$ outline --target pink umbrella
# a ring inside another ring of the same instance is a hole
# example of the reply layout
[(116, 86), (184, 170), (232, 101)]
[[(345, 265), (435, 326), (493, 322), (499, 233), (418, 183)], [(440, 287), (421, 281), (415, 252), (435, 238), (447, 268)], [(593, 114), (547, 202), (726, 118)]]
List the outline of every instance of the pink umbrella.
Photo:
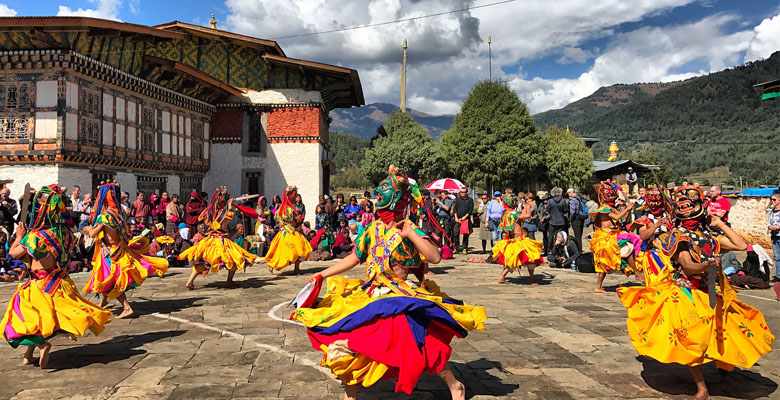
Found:
[(439, 179), (429, 184), (426, 188), (431, 191), (437, 190), (441, 190), (446, 191), (450, 193), (457, 193), (461, 189), (467, 187), (462, 183), (455, 179), (447, 178)]

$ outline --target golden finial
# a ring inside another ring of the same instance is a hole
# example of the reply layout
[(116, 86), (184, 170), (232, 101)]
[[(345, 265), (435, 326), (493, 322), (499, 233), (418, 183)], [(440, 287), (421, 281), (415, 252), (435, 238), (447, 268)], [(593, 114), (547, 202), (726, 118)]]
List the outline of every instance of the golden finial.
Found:
[(212, 12), (210, 22), (211, 28), (216, 30), (217, 28), (217, 22), (215, 18), (215, 16)]
[(407, 49), (407, 41), (408, 40), (404, 39), (403, 46), (404, 49)]
[(566, 132), (569, 133), (570, 133), (569, 125), (566, 125)]
[(488, 44), (491, 44), (492, 43), (492, 39), (490, 35), (488, 38)]

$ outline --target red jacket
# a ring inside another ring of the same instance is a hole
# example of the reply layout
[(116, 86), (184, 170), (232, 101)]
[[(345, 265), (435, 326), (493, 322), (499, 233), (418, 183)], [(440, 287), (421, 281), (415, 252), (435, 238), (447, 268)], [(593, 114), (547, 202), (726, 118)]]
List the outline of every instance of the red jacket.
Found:
[(190, 199), (186, 205), (186, 216), (185, 223), (189, 225), (197, 225), (199, 216), (206, 207), (206, 203), (199, 198), (196, 199), (191, 196)]

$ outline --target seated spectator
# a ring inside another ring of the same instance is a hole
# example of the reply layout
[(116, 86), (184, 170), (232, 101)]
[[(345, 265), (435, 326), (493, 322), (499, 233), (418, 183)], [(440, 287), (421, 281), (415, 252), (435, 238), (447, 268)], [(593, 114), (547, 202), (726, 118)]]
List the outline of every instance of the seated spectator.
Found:
[(329, 247), (328, 248), (324, 247), (328, 244), (328, 237), (329, 235), (326, 229), (321, 229), (316, 232), (312, 232), (312, 237), (310, 240), (310, 244), (313, 250), (309, 254), (307, 260), (312, 261), (321, 261), (328, 260), (332, 258)]
[(164, 227), (162, 223), (158, 223), (150, 225), (150, 229), (152, 233), (152, 237), (155, 238), (165, 235), (163, 231)]
[(306, 237), (311, 230), (310, 222), (308, 221), (304, 221), (303, 225), (301, 227), (302, 232), (305, 237)]
[(554, 243), (548, 261), (550, 262), (550, 266), (554, 268), (567, 268), (572, 266), (577, 256), (580, 254), (576, 246), (576, 244), (571, 241), (566, 232), (561, 231), (556, 234)]
[(10, 248), (10, 244), (8, 240), (9, 235), (5, 227), (0, 227), (0, 280), (8, 282), (24, 279), (26, 276), (26, 266), (22, 263), (21, 265), (17, 263), (12, 264), (10, 255), (7, 254), (7, 249)]
[(199, 223), (197, 226), (197, 233), (193, 236), (192, 240), (192, 244), (194, 245), (204, 238), (205, 238), (206, 232), (206, 225), (203, 223)]
[(354, 244), (350, 237), (350, 229), (343, 229), (336, 235), (334, 244), (332, 250), (334, 258), (338, 258), (341, 259), (345, 258), (351, 254), (354, 248)]
[(347, 220), (342, 218), (340, 218), (338, 222), (338, 227), (337, 225), (336, 233), (340, 233), (343, 230), (347, 230), (349, 229)]
[(359, 227), (357, 222), (353, 221), (349, 223), (349, 236), (352, 242), (353, 242), (358, 238), (359, 232)]
[(245, 250), (249, 251), (250, 247), (250, 243), (246, 240), (245, 235), (245, 229), (243, 223), (238, 223), (236, 226), (236, 231), (231, 237), (231, 239)]

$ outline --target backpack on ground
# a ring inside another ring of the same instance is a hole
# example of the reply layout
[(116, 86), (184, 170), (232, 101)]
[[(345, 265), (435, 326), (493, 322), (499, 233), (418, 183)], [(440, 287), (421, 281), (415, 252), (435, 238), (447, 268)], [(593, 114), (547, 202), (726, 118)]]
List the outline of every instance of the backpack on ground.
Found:
[(592, 252), (587, 252), (582, 254), (581, 254), (575, 259), (574, 264), (577, 271), (583, 273), (595, 273), (594, 257)]

